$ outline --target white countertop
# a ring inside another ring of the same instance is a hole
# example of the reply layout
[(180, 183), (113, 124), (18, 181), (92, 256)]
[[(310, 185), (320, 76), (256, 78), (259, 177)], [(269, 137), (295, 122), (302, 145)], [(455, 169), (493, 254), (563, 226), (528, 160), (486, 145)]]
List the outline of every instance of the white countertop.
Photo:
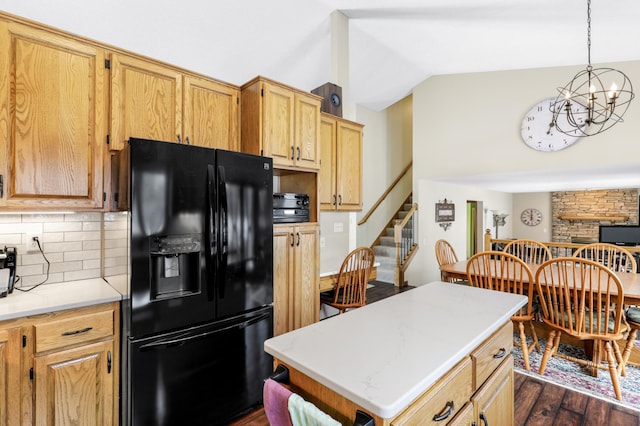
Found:
[(434, 282), (349, 312), (267, 340), (264, 345), (265, 351), (369, 411), (383, 418), (393, 418), (502, 325), (527, 301), (526, 297), (442, 282)]
[(29, 292), (23, 292), (16, 289), (4, 298), (0, 298), (0, 320), (5, 320), (56, 311), (87, 306), (114, 301), (122, 300), (122, 295), (101, 278), (96, 278), (60, 283), (43, 284)]

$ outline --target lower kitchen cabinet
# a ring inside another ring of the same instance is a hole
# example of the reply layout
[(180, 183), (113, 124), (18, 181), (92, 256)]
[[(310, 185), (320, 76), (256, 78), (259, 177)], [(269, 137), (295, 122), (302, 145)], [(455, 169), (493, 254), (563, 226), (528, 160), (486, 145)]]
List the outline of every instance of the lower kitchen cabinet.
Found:
[(2, 393), (0, 400), (0, 424), (23, 425), (80, 424), (109, 425), (118, 424), (119, 344), (119, 302), (112, 302), (98, 305), (9, 320), (0, 323), (0, 386)]
[(0, 425), (10, 425), (19, 424), (20, 414), (20, 363), (21, 341), (21, 327), (12, 327), (14, 328), (0, 329)]
[(274, 335), (278, 335), (319, 321), (319, 289), (318, 285), (319, 275), (319, 226), (315, 223), (306, 223), (293, 225), (274, 225), (274, 236), (273, 254), (274, 262)]
[(477, 425), (511, 425), (514, 421), (514, 388), (513, 365), (513, 360), (510, 356), (493, 374), (490, 378), (473, 397), (474, 409), (474, 417)]

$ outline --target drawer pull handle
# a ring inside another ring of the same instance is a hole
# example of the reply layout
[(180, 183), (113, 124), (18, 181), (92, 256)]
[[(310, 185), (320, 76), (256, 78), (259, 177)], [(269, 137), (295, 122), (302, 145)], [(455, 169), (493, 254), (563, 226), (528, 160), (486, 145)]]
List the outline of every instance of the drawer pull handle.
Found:
[(455, 410), (453, 401), (449, 401), (446, 403), (445, 410), (447, 410), (438, 415), (438, 414), (434, 415), (433, 420), (433, 421), (438, 422), (447, 419), (454, 411)]
[(502, 358), (506, 356), (506, 352), (505, 348), (500, 348), (500, 349), (497, 353), (493, 355), (493, 358), (498, 359)]
[(62, 333), (62, 336), (70, 336), (88, 332), (88, 331), (92, 330), (92, 327), (88, 327), (81, 329)]

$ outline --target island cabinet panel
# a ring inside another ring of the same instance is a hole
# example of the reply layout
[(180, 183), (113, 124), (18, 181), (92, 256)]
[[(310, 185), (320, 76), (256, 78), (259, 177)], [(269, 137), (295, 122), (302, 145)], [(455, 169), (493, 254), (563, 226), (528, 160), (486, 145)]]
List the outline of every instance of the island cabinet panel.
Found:
[(91, 44), (56, 33), (40, 30), (17, 22), (0, 21), (0, 131), (0, 173), (3, 177), (4, 189), (0, 197), (0, 206), (23, 208), (43, 207), (48, 208), (101, 208), (103, 201), (103, 156), (106, 137), (108, 82), (105, 66), (105, 51)]
[(472, 352), (471, 357), (474, 364), (474, 389), (476, 390), (483, 384), (502, 362), (511, 352), (513, 341), (513, 326), (511, 321), (502, 327), (489, 339)]
[(454, 418), (459, 411), (469, 400), (473, 392), (472, 385), (472, 361), (467, 357), (456, 366), (432, 387), (429, 393), (424, 394), (400, 415), (391, 422), (392, 426), (440, 425)]
[(117, 425), (119, 416), (118, 392), (119, 380), (119, 330), (120, 306), (118, 301), (96, 305), (7, 320), (0, 323), (0, 425)]
[(494, 372), (490, 378), (473, 397), (473, 402), (475, 411), (474, 416), (477, 425), (513, 425), (514, 421), (514, 387), (513, 364), (513, 359), (510, 354), (500, 367)]
[(0, 329), (0, 425), (15, 425), (19, 424), (21, 409), (20, 383), (21, 365), (21, 327), (11, 327), (13, 328)]

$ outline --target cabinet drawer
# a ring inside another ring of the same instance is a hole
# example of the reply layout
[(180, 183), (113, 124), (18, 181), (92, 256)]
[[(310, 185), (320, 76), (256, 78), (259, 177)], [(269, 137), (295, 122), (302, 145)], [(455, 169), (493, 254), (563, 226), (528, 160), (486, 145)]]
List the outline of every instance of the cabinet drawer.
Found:
[[(391, 422), (391, 426), (424, 425), (442, 425), (453, 419), (469, 400), (472, 394), (472, 363), (468, 356), (462, 361), (426, 392), (410, 405), (408, 409)], [(442, 420), (435, 420), (440, 416)]]
[(34, 325), (35, 335), (35, 351), (40, 352), (72, 345), (110, 336), (114, 334), (114, 310), (106, 310), (89, 314), (76, 316), (69, 318), (50, 321)]
[(513, 326), (510, 320), (502, 328), (497, 331), (471, 354), (474, 367), (474, 391), (480, 387), (507, 356), (510, 355), (513, 343)]

